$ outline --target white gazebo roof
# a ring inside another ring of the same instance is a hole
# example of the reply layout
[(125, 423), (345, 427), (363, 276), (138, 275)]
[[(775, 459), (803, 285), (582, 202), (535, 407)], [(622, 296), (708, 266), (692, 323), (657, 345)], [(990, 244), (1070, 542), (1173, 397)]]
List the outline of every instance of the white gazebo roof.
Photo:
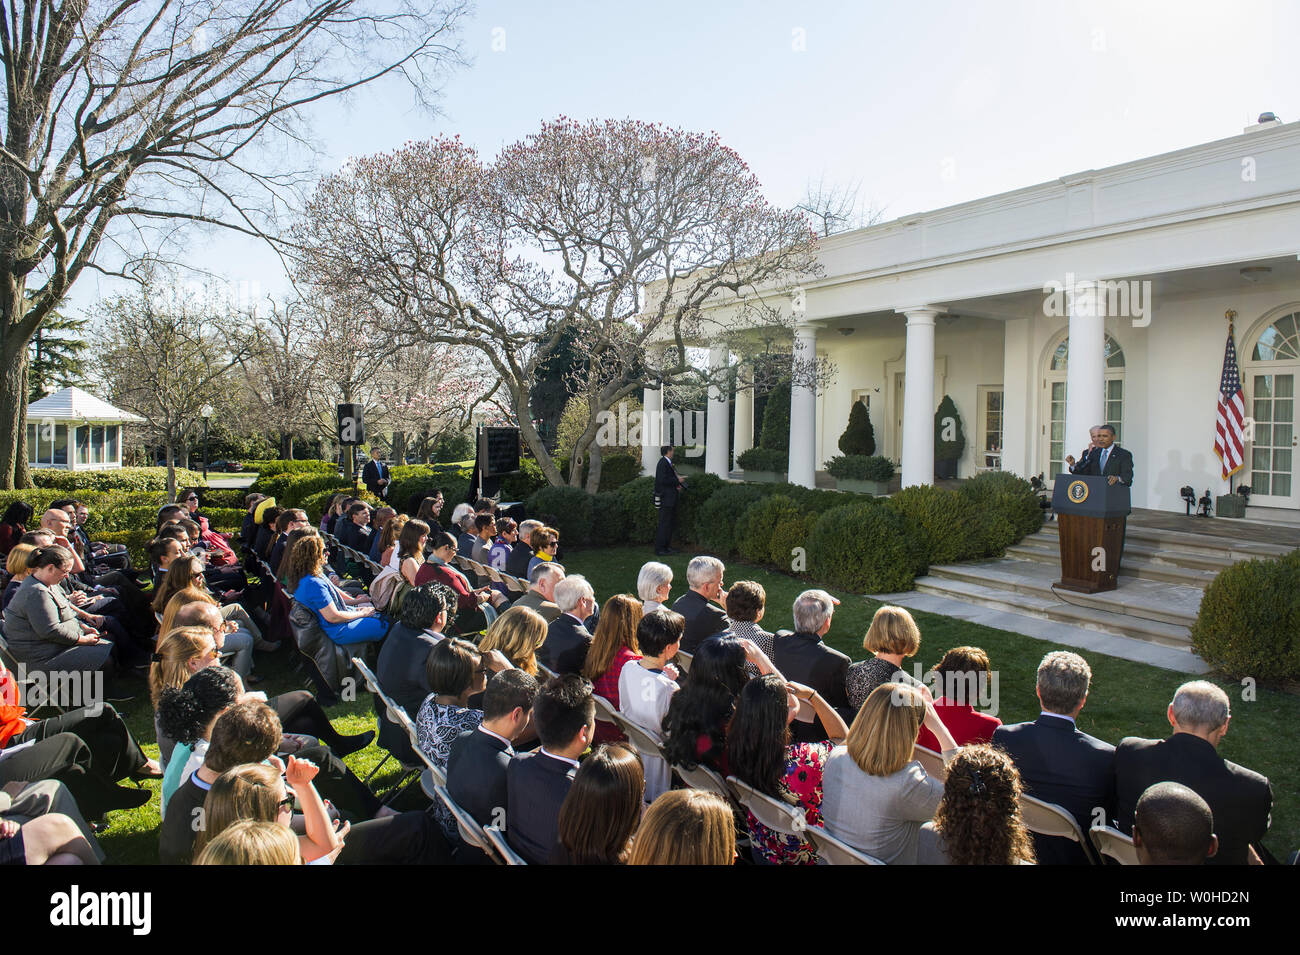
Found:
[(28, 405), (27, 414), (28, 420), (119, 422), (137, 422), (145, 420), (137, 415), (117, 408), (77, 387), (67, 387)]

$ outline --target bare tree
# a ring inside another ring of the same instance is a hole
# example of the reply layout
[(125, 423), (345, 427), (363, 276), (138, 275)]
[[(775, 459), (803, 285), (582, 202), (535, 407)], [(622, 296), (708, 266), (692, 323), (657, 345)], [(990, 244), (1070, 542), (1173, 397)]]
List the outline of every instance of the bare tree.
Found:
[(278, 436), (281, 457), (292, 458), (294, 437), (307, 431), (310, 405), (309, 389), (315, 378), (320, 355), (308, 322), (308, 309), (296, 300), (282, 305), (268, 298), (259, 312), (251, 316), (246, 324), (234, 330), (235, 352), (239, 354), (245, 392), (249, 399), (246, 413), (250, 419), (247, 424), (257, 429), (268, 431)]
[(810, 178), (806, 184), (803, 198), (796, 206), (807, 214), (816, 226), (819, 235), (823, 237), (872, 225), (883, 219), (885, 208), (870, 202), (865, 203), (860, 199), (861, 183), (859, 179), (846, 184), (828, 183), (823, 173), (815, 182)]
[(434, 92), (440, 71), (460, 57), (449, 39), (464, 10), (457, 0), (185, 0), (160, 3), (141, 0), (12, 0), (0, 16), (0, 51), (6, 78), (0, 168), (0, 488), (26, 483), (24, 379), (28, 339), (86, 269), (122, 272), (132, 251), (187, 224), (204, 223), (265, 237), (303, 174), (285, 164), (285, 153), (255, 149), (270, 138), (292, 147), (308, 142), (298, 122), (304, 108), (387, 75), (404, 74), (422, 96)]

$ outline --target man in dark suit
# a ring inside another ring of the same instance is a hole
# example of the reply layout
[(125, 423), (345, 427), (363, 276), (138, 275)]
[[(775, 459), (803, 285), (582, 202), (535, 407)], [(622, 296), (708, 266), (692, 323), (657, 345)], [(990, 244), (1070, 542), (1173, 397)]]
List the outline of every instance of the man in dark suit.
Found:
[[(1008, 753), (1017, 766), (1025, 792), (1041, 800), (1061, 806), (1073, 816), (1085, 836), (1092, 825), (1110, 819), (1114, 800), (1113, 778), (1114, 746), (1077, 730), (1075, 722), (1086, 701), (1092, 673), (1084, 658), (1069, 651), (1056, 651), (1045, 655), (1037, 671), (1037, 692), (1043, 711), (1037, 721), (1001, 726), (993, 734), (992, 743)], [(1083, 849), (1067, 839), (1033, 835), (1039, 863), (1063, 865), (1086, 864), (1088, 860)]]
[(670, 547), (675, 518), (675, 512), (680, 492), (687, 488), (676, 471), (672, 458), (675, 449), (670, 445), (661, 446), (661, 456), (656, 469), (654, 492), (658, 509), (658, 525), (655, 544), (655, 552), (659, 555), (666, 555), (678, 552)]
[[(488, 683), (483, 700), (483, 720), (478, 728), (460, 735), (452, 745), (447, 764), (447, 788), (454, 801), (484, 826), (504, 824), (508, 797), (507, 772), (510, 761), (515, 754), (512, 744), (525, 731), (539, 687), (535, 678), (518, 668), (497, 673)], [(457, 851), (457, 862), (490, 865), (490, 859), (477, 848), (462, 844)]]
[(363, 483), (370, 492), (382, 498), (386, 498), (391, 479), (391, 474), (387, 465), (380, 460), (380, 448), (372, 447), (370, 452), (371, 458), (364, 467), (361, 475)]
[(506, 561), (505, 572), (521, 580), (527, 580), (529, 576), (529, 564), (534, 554), (529, 542), (534, 531), (544, 526), (540, 521), (530, 519), (524, 521), (519, 525), (517, 538)]
[(1221, 688), (1207, 681), (1193, 681), (1180, 686), (1166, 712), (1174, 733), (1166, 740), (1153, 740), (1130, 737), (1122, 740), (1115, 753), (1114, 770), (1118, 827), (1127, 833), (1132, 830), (1136, 804), (1150, 785), (1166, 781), (1180, 783), (1200, 795), (1210, 807), (1219, 846), (1210, 864), (1242, 865), (1251, 861), (1252, 846), (1256, 855), (1266, 856), (1260, 844), (1270, 825), (1272, 791), (1268, 778), (1220, 757), (1216, 749), (1228, 730), (1230, 719), (1229, 698)]
[(595, 730), (595, 708), (591, 684), (574, 673), (553, 678), (539, 690), (532, 708), (532, 717), (541, 745), (537, 751), (513, 757), (507, 769), (507, 837), (511, 846), (531, 864), (547, 864), (557, 843), (558, 815), (578, 768), (578, 758), (589, 746)]
[(1214, 831), (1214, 818), (1209, 806), (1196, 792), (1178, 783), (1165, 781), (1155, 784), (1147, 789), (1138, 800), (1132, 833), (1135, 852), (1141, 865), (1204, 865), (1216, 855), (1219, 843)]
[(1100, 425), (1090, 429), (1092, 443), (1081, 455), (1078, 461), (1071, 455), (1066, 455), (1065, 462), (1072, 473), (1082, 475), (1094, 475), (1107, 476), (1109, 485), (1119, 483), (1132, 487), (1134, 473), (1132, 453), (1115, 444), (1116, 432), (1112, 425)]
[[(772, 663), (787, 680), (812, 687), (850, 724), (855, 715), (847, 697), (846, 678), (851, 662), (850, 658), (825, 644), (821, 638), (830, 630), (836, 600), (823, 590), (809, 590), (800, 594), (794, 603), (793, 612), (796, 632), (781, 631), (774, 636)], [(818, 742), (828, 739), (826, 730), (819, 719), (812, 723), (796, 721), (791, 724), (792, 739), (798, 742)]]
[(514, 602), (512, 606), (524, 607), (535, 611), (543, 616), (549, 626), (561, 616), (561, 610), (555, 602), (555, 587), (565, 576), (565, 567), (553, 561), (540, 563), (534, 568), (530, 578), (530, 588)]
[(583, 622), (595, 609), (594, 592), (589, 582), (579, 574), (562, 579), (555, 587), (555, 601), (561, 613), (549, 626), (547, 636), (537, 653), (538, 660), (556, 674), (577, 674), (581, 672), (593, 638)]
[(671, 609), (682, 616), (686, 622), (680, 650), (693, 654), (703, 640), (729, 629), (732, 624), (723, 608), (727, 595), (723, 588), (724, 564), (716, 558), (707, 556), (697, 556), (689, 562), (686, 573), (689, 590), (675, 601)]

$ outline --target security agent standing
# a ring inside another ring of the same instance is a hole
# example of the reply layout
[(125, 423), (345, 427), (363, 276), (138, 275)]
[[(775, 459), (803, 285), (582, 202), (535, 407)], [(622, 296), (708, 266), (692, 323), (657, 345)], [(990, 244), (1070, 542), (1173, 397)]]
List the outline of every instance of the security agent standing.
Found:
[(371, 460), (366, 463), (362, 473), (362, 481), (370, 492), (381, 498), (386, 499), (391, 476), (388, 466), (380, 460), (380, 449), (376, 447), (371, 447)]
[(675, 512), (680, 493), (686, 490), (686, 486), (676, 471), (672, 459), (675, 449), (670, 445), (661, 446), (661, 458), (658, 463), (656, 471), (654, 490), (655, 503), (659, 513), (658, 526), (655, 543), (655, 551), (657, 555), (671, 555), (679, 552), (670, 547), (675, 518)]
[(1115, 444), (1116, 432), (1112, 425), (1100, 425), (1090, 429), (1092, 444), (1082, 453), (1077, 463), (1074, 457), (1069, 455), (1064, 459), (1071, 472), (1080, 475), (1106, 476), (1110, 485), (1120, 483), (1132, 487), (1134, 475), (1134, 465), (1131, 453)]

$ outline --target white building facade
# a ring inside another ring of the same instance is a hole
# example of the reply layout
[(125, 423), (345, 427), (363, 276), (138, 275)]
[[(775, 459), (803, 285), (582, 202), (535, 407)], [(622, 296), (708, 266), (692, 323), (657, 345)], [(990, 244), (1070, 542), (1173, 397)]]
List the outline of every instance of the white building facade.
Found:
[[(820, 393), (795, 387), (791, 411), (789, 480), (809, 486), (836, 448), (855, 400), (867, 402), (879, 453), (900, 462), (904, 486), (933, 482), (934, 415), (943, 394), (954, 398), (967, 438), (960, 477), (989, 467), (1053, 480), (1065, 457), (1087, 446), (1090, 425), (1112, 422), (1135, 461), (1134, 506), (1181, 511), (1180, 487), (1227, 492), (1215, 452), (1216, 402), (1228, 328), (1225, 312), (1232, 311), (1247, 412), (1256, 422), (1237, 483), (1252, 486), (1251, 517), (1300, 510), (1300, 474), (1295, 473), (1300, 411), (1294, 397), (1300, 374), (1300, 124), (1271, 122), (1234, 137), (897, 220), (822, 240), (819, 258), (825, 274), (805, 284), (792, 347), (827, 358), (837, 369), (832, 383)], [(749, 392), (738, 391), (734, 447), (726, 447), (727, 396), (711, 393), (706, 459), (707, 470), (724, 475), (757, 426)], [(734, 359), (716, 347), (710, 357), (714, 368)], [(647, 391), (645, 407), (655, 408), (658, 393)]]

